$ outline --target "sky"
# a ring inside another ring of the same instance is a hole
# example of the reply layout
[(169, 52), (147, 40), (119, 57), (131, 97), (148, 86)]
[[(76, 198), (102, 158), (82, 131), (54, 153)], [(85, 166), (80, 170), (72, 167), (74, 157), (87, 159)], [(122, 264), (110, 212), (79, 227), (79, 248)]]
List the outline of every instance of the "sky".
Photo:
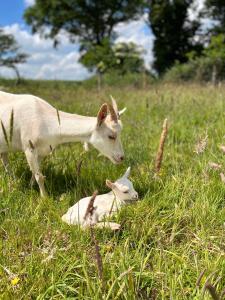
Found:
[[(23, 19), (23, 15), (24, 11), (28, 6), (33, 5), (35, 0), (0, 0), (0, 27), (2, 27), (6, 33), (13, 34), (15, 37), (22, 50), (29, 55), (27, 62), (18, 66), (21, 76), (25, 78), (40, 79), (76, 80), (82, 80), (92, 75), (87, 70), (83, 65), (79, 63), (79, 43), (71, 44), (67, 37), (65, 32), (60, 34), (61, 43), (56, 50), (53, 47), (53, 42), (49, 39), (44, 39), (38, 34), (32, 35), (30, 29), (25, 23)], [(144, 15), (138, 20), (119, 24), (115, 27), (115, 31), (117, 34), (116, 42), (134, 42), (143, 48), (143, 59), (144, 57), (146, 67), (150, 69), (154, 58), (152, 48), (153, 50), (154, 36), (146, 21), (146, 15)], [(12, 70), (5, 68), (0, 68), (0, 76), (9, 77), (14, 77), (15, 75)], [(204, 0), (196, 0), (199, 8), (202, 7)], [(196, 9), (190, 12), (190, 18), (194, 18)]]

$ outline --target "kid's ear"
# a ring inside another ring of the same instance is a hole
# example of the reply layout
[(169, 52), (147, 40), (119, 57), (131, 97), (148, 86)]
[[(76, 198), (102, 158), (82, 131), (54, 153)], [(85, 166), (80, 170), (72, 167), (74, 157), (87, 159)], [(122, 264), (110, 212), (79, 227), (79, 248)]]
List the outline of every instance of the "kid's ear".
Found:
[(101, 126), (105, 119), (106, 119), (107, 115), (107, 105), (105, 102), (101, 107), (98, 113), (97, 118), (97, 125), (100, 126)]
[(131, 168), (129, 166), (123, 176), (124, 177), (128, 178), (130, 175)]
[(115, 188), (115, 184), (109, 180), (107, 179), (106, 178), (106, 183), (107, 187), (109, 187), (111, 189)]

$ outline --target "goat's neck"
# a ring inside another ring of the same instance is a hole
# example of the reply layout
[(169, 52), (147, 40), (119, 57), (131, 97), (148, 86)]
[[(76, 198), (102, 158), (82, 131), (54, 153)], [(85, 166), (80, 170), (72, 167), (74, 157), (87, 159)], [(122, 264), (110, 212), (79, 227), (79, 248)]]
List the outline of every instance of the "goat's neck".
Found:
[(109, 194), (112, 200), (112, 203), (113, 207), (118, 208), (119, 208), (125, 205), (125, 202), (122, 200), (117, 196), (116, 195), (115, 193), (111, 191), (111, 192), (108, 193), (108, 196)]
[(97, 123), (97, 119), (94, 117), (87, 117), (74, 114), (71, 114), (59, 111), (59, 120), (58, 124), (57, 137), (59, 141), (60, 145), (62, 143), (74, 142), (78, 141), (83, 142), (88, 142), (90, 138), (92, 133), (94, 130)]

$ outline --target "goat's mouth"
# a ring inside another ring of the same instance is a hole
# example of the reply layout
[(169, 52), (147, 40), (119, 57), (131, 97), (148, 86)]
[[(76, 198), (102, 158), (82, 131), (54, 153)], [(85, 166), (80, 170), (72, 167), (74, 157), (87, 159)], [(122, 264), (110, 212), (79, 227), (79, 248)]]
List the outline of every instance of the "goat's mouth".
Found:
[(119, 164), (123, 161), (122, 160), (117, 158), (113, 156), (109, 158), (111, 159), (110, 160), (115, 164)]
[(137, 199), (132, 199), (134, 198), (126, 200), (126, 203), (130, 204), (134, 204), (140, 199), (135, 198)]

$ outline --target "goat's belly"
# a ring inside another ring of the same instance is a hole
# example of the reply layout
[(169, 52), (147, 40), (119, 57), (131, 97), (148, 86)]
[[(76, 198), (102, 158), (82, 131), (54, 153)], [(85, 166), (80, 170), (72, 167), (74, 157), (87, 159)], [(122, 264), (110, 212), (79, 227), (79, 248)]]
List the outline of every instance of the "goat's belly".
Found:
[(0, 128), (0, 153), (8, 152), (10, 151), (14, 152), (18, 151), (22, 151), (22, 144), (19, 135), (16, 134), (12, 132), (8, 132), (5, 128)]
[(38, 139), (34, 144), (34, 146), (36, 149), (39, 156), (44, 157), (50, 154), (56, 148), (56, 144), (51, 139), (51, 138), (48, 139), (44, 138), (46, 139), (41, 138), (43, 139)]

